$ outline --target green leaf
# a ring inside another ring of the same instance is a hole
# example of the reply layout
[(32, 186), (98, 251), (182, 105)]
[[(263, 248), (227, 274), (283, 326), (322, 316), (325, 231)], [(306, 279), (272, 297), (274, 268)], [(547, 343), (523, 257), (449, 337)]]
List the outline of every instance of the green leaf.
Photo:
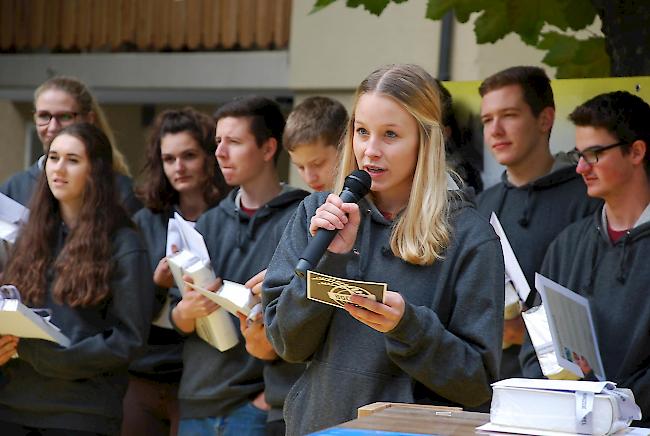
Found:
[(511, 27), (514, 32), (519, 35), (523, 42), (529, 45), (536, 45), (539, 39), (539, 34), (544, 25), (547, 16), (551, 14), (547, 9), (551, 9), (550, 3), (559, 0), (529, 0), (525, 2), (514, 0), (507, 0), (507, 5), (508, 15), (511, 21)]
[[(592, 23), (595, 16), (595, 11), (589, 0), (575, 0), (575, 11), (573, 7), (574, 2), (568, 2), (564, 0), (495, 0), (483, 4), (483, 12), (475, 24), (475, 31), (478, 43), (495, 42), (511, 32), (517, 33), (525, 44), (534, 45), (538, 43), (541, 30), (546, 22), (563, 30), (571, 28), (583, 28)], [(576, 14), (580, 15), (579, 19), (573, 18)]]
[(543, 34), (542, 38), (537, 47), (543, 50), (549, 50), (545, 57), (545, 63), (550, 66), (560, 66), (567, 63), (571, 63), (575, 56), (577, 50), (578, 42), (577, 38), (555, 32), (548, 32)]
[(585, 28), (593, 23), (597, 13), (591, 1), (592, 0), (573, 0), (569, 1), (562, 1), (561, 6), (563, 10), (563, 14), (567, 21), (569, 29), (578, 30)]
[(493, 0), (458, 0), (456, 5), (454, 9), (459, 22), (461, 18), (465, 19), (465, 22), (468, 21), (472, 13), (481, 11), (489, 7), (493, 4)]
[[(441, 19), (452, 10), (459, 22), (466, 23), (473, 13), (480, 13), (473, 26), (478, 44), (493, 43), (513, 32), (519, 35), (523, 42), (547, 51), (543, 62), (550, 66), (557, 67), (557, 77), (605, 77), (609, 75), (610, 61), (605, 49), (604, 38), (593, 38), (582, 40), (556, 32), (546, 32), (540, 36), (540, 32), (546, 23), (564, 31), (571, 29), (576, 30), (582, 29), (592, 24), (597, 13), (589, 0), (427, 0), (426, 18), (437, 20)], [(372, 14), (379, 16), (390, 3), (402, 3), (409, 0), (346, 0), (346, 6), (353, 8), (361, 6)], [(317, 0), (312, 11), (317, 12), (338, 0)]]
[(317, 0), (309, 14), (312, 14), (318, 12), (328, 6), (337, 1), (338, 0)]
[(453, 10), (456, 2), (457, 4), (457, 0), (430, 0), (427, 2), (426, 15), (425, 13), (426, 18), (433, 20), (438, 20), (442, 19), (447, 12)]
[(574, 37), (553, 32), (542, 33), (542, 38), (537, 47), (548, 52), (542, 61), (547, 65), (557, 67), (556, 78), (573, 78), (606, 77), (610, 76), (610, 60), (605, 48), (605, 39), (601, 37), (594, 37), (584, 40), (579, 40)]
[(363, 6), (367, 11), (374, 15), (379, 16), (390, 2), (390, 0), (347, 0), (346, 5), (351, 8), (355, 8), (359, 6)]
[(442, 19), (443, 16), (449, 11), (453, 10), (459, 22), (464, 23), (468, 21), (472, 13), (481, 11), (492, 3), (488, 0), (427, 0), (426, 18), (434, 20)]
[(502, 38), (513, 30), (511, 27), (506, 3), (500, 1), (493, 3), (492, 7), (484, 10), (474, 23), (474, 30), (478, 44), (493, 43)]
[[(575, 30), (581, 29), (591, 24), (595, 18), (596, 12), (590, 0), (528, 0), (524, 2), (515, 0), (508, 0), (511, 17), (514, 17), (520, 26), (523, 22), (528, 22), (524, 27), (531, 27), (530, 22), (536, 22), (547, 23), (556, 27), (562, 30), (574, 29)], [(515, 31), (520, 27), (515, 24)]]

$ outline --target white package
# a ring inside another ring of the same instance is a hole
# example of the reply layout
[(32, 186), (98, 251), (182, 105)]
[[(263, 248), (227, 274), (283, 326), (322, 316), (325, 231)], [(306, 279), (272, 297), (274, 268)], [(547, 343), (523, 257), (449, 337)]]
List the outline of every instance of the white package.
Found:
[[(237, 331), (230, 316), (226, 310), (220, 307), (209, 315), (196, 320), (196, 332), (202, 339), (221, 351), (225, 351), (237, 345), (239, 341)], [(184, 274), (191, 277), (196, 285), (202, 287), (207, 287), (216, 280), (214, 273), (208, 261), (202, 260), (187, 250), (183, 250), (168, 258), (168, 262), (178, 288), (183, 292), (185, 285), (182, 278)]]
[(255, 305), (260, 303), (259, 299), (253, 295), (250, 289), (241, 284), (232, 281), (224, 280), (222, 286), (216, 291), (212, 292), (198, 286), (193, 287), (204, 296), (210, 299), (231, 313), (236, 316), (240, 313), (248, 317)]
[(560, 366), (557, 360), (552, 340), (552, 337), (543, 303), (532, 308), (522, 314), (528, 333), (536, 353), (543, 375), (554, 380), (579, 380), (580, 376)]
[(518, 428), (523, 429), (570, 433), (601, 435), (610, 434), (628, 427), (634, 419), (641, 419), (640, 409), (636, 406), (632, 392), (628, 389), (616, 388), (613, 383), (606, 382), (518, 379), (508, 379), (493, 384), (493, 396), (490, 413), (490, 423), (511, 428), (514, 433)]

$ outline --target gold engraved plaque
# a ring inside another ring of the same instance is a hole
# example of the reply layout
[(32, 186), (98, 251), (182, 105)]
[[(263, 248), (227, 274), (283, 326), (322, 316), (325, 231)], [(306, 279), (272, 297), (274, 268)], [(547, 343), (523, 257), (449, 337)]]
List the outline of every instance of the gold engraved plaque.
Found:
[(371, 282), (345, 279), (331, 276), (312, 271), (307, 271), (307, 297), (312, 300), (337, 307), (342, 307), (349, 302), (352, 295), (359, 295), (379, 302), (383, 302), (383, 296), (388, 287), (386, 283)]

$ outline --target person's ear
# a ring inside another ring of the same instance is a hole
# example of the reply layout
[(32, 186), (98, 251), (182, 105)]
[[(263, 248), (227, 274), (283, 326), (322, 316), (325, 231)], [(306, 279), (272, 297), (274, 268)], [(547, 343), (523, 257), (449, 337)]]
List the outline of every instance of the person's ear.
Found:
[(639, 165), (643, 165), (645, 156), (648, 151), (646, 142), (642, 140), (635, 140), (630, 146), (630, 154), (633, 163)]
[(538, 122), (541, 130), (546, 133), (550, 132), (554, 123), (555, 113), (555, 109), (551, 107), (545, 107), (540, 113), (538, 117)]
[(264, 161), (268, 162), (269, 161), (273, 161), (278, 145), (276, 138), (272, 137), (266, 140), (262, 146), (263, 152)]

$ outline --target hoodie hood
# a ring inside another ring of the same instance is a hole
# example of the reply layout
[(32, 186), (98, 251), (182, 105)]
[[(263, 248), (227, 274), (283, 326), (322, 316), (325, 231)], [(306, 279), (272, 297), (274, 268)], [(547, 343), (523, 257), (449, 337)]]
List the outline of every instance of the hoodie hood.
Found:
[(580, 175), (575, 172), (575, 165), (570, 162), (565, 153), (560, 153), (555, 156), (554, 163), (549, 173), (523, 186), (516, 186), (509, 182), (507, 175), (507, 171), (504, 171), (501, 178), (503, 187), (496, 211), (497, 216), (500, 216), (507, 197), (510, 190), (515, 190), (524, 191), (527, 193), (523, 210), (518, 222), (523, 227), (529, 227), (531, 210), (533, 210), (537, 192), (556, 187), (572, 180), (580, 178)]
[(222, 209), (226, 214), (235, 218), (240, 224), (236, 226), (237, 238), (237, 247), (242, 248), (246, 239), (253, 240), (257, 228), (277, 213), (295, 205), (308, 195), (308, 192), (283, 184), (281, 192), (279, 194), (257, 210), (252, 216), (248, 216), (245, 212), (241, 210), (241, 190), (239, 187), (231, 191), (225, 199), (219, 204), (218, 208)]
[[(570, 224), (590, 216), (602, 207), (602, 200), (588, 197), (586, 186), (580, 175), (575, 172), (575, 168), (563, 153), (555, 157), (554, 164), (550, 172), (526, 185), (517, 187), (508, 182), (505, 173), (501, 182), (483, 191), (477, 198), (478, 210), (488, 220), (493, 211), (497, 216), (517, 257), (531, 289), (535, 288), (535, 272), (539, 271), (550, 243)], [(531, 292), (532, 299), (536, 293)]]
[(507, 175), (507, 171), (504, 171), (501, 178), (502, 182), (510, 189), (514, 189), (529, 190), (527, 189), (537, 190), (546, 189), (581, 176), (575, 172), (576, 165), (569, 160), (565, 152), (555, 154), (555, 159), (553, 164), (549, 173), (536, 179), (525, 185), (520, 186), (516, 186), (509, 182)]
[[(449, 214), (451, 215), (466, 207), (475, 207), (475, 198), (474, 189), (470, 187), (461, 189), (454, 179), (448, 173), (447, 178), (447, 189), (449, 205)], [(363, 216), (371, 217), (375, 222), (392, 227), (393, 221), (386, 219), (381, 212), (376, 206), (372, 200), (371, 195), (367, 195), (359, 201), (359, 207)], [(324, 202), (327, 196), (325, 194), (322, 201)]]
[(601, 248), (610, 247), (620, 250), (618, 266), (616, 272), (616, 278), (619, 283), (624, 284), (627, 280), (629, 273), (629, 266), (632, 261), (629, 254), (633, 252), (632, 247), (639, 240), (650, 237), (650, 205), (647, 206), (633, 227), (620, 239), (614, 243), (610, 239), (607, 228), (608, 226), (606, 212), (606, 204), (602, 208), (593, 215), (593, 231), (597, 232), (599, 237), (594, 238), (591, 255), (591, 270), (588, 283), (585, 287), (586, 292), (591, 293), (593, 289), (593, 283), (601, 258), (600, 254)]

